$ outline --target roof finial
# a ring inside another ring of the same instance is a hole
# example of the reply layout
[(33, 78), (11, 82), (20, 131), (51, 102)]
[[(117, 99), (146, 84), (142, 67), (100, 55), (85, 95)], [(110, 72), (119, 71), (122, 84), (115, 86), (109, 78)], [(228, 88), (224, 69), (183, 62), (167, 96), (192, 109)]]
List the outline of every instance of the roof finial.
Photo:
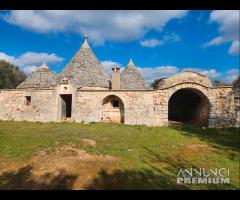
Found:
[(86, 48), (90, 48), (88, 42), (88, 37), (85, 33), (84, 37), (84, 41), (82, 47)]
[(48, 67), (46, 63), (47, 62), (43, 62), (41, 66), (39, 67), (42, 69), (48, 69)]
[(86, 33), (84, 36), (84, 41), (87, 41), (88, 39), (88, 35)]
[(129, 60), (128, 66), (134, 66), (134, 64), (132, 58)]

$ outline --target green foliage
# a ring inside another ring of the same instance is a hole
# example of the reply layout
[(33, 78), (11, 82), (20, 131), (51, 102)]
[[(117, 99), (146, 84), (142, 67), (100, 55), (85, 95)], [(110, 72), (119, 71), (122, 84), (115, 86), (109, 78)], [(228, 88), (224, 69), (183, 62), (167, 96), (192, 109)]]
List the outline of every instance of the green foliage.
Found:
[(238, 76), (233, 82), (229, 83), (222, 82), (221, 80), (215, 80), (214, 79), (213, 84), (215, 87), (222, 86), (227, 86), (232, 85), (236, 87), (239, 87), (240, 83), (240, 76)]
[(158, 79), (155, 79), (151, 85), (151, 86), (153, 89), (157, 89), (158, 87), (159, 82), (160, 82), (164, 79), (162, 78)]
[(18, 67), (7, 62), (3, 60), (0, 60), (0, 89), (13, 89), (17, 87), (26, 77), (26, 76)]
[(236, 87), (240, 88), (240, 76), (237, 76), (239, 77), (235, 80), (233, 82), (234, 87)]
[(157, 88), (158, 80), (159, 79), (155, 79), (151, 85), (152, 88), (155, 89)]
[(225, 84), (221, 82), (223, 81), (219, 80), (214, 80), (213, 83), (213, 85), (217, 87), (217, 86), (221, 86)]

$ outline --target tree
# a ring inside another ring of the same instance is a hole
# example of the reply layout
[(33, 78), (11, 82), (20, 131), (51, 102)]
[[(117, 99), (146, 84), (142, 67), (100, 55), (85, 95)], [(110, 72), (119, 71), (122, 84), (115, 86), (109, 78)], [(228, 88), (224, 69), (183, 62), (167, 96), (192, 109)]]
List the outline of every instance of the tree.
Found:
[(165, 78), (161, 78), (159, 79), (155, 79), (151, 85), (151, 86), (153, 89), (157, 89), (161, 81), (162, 83)]
[(237, 79), (233, 81), (233, 86), (236, 87), (240, 87), (240, 77), (239, 75)]
[(13, 89), (17, 87), (24, 79), (25, 81), (26, 75), (18, 67), (3, 60), (0, 60), (0, 89)]
[(151, 85), (152, 88), (155, 89), (157, 88), (158, 80), (159, 79), (155, 79)]
[(218, 80), (214, 80), (213, 83), (214, 86), (218, 86), (225, 85), (221, 82), (223, 81)]

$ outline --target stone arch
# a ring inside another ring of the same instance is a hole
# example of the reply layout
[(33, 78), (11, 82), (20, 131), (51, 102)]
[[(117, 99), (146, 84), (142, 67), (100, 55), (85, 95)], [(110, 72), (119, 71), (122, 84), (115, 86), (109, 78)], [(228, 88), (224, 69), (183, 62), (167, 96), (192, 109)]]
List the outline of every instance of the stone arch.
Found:
[(103, 99), (102, 104), (102, 112), (101, 121), (104, 122), (111, 122), (120, 123), (124, 123), (124, 113), (125, 113), (123, 101), (122, 102), (121, 98), (115, 95), (109, 95)]
[(209, 88), (213, 87), (212, 84), (211, 80), (206, 76), (202, 74), (196, 72), (190, 71), (185, 71), (178, 74), (172, 76), (168, 78), (159, 79), (158, 83), (157, 84), (157, 89), (165, 89), (169, 88), (174, 87), (177, 85), (185, 84), (189, 84), (198, 85)]
[(208, 126), (208, 121), (210, 113), (211, 101), (208, 97), (210, 96), (210, 94), (208, 88), (198, 84), (189, 83), (189, 84), (185, 83), (184, 84), (180, 84), (176, 85), (170, 89), (168, 101), (168, 120), (171, 124), (171, 121), (187, 123), (194, 124), (200, 126)]

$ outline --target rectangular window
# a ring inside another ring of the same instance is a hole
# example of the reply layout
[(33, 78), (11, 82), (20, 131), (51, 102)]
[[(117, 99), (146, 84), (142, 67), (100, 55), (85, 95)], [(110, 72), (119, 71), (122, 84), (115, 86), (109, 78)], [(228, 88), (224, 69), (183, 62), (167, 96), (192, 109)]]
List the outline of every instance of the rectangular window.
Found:
[(26, 96), (25, 99), (26, 99), (25, 101), (26, 103), (25, 102), (26, 106), (29, 106), (31, 103), (31, 96)]

